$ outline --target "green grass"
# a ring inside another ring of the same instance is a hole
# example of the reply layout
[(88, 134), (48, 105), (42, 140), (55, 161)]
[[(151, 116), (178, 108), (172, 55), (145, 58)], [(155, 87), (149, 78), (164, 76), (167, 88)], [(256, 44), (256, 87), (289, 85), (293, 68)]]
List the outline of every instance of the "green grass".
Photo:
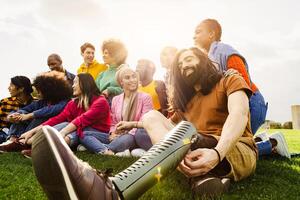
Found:
[[(231, 184), (230, 192), (217, 199), (265, 199), (300, 199), (300, 156), (288, 160), (278, 157), (267, 158), (259, 161), (257, 167), (256, 173), (247, 179), (240, 182)], [(8, 153), (6, 154), (0, 154), (0, 199), (46, 199), (35, 177), (32, 169), (31, 160), (24, 158), (18, 153)], [(192, 197), (187, 180), (183, 175), (176, 171), (171, 174), (171, 175), (144, 194), (140, 199), (192, 199)], [(134, 162), (135, 158), (120, 158), (96, 155), (83, 152), (77, 153), (79, 158), (90, 163), (90, 164), (98, 169), (114, 168), (114, 174), (124, 169)], [(270, 130), (270, 132), (281, 131), (285, 134), (291, 152), (300, 152), (300, 131), (288, 130)]]

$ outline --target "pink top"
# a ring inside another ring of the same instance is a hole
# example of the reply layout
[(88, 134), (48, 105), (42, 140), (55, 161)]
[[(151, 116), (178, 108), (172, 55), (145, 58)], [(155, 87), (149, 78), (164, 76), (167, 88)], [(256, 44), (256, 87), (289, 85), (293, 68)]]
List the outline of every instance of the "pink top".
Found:
[[(116, 129), (116, 124), (121, 121), (122, 121), (122, 110), (124, 98), (124, 93), (114, 97), (112, 100), (111, 110), (112, 122), (110, 130), (110, 132), (114, 132)], [(152, 101), (151, 96), (145, 93), (139, 92), (138, 93), (138, 100), (137, 104), (136, 115), (134, 119), (134, 121), (139, 121), (144, 114), (153, 109), (153, 105)], [(129, 132), (131, 134), (135, 134), (136, 130), (136, 127)]]
[(82, 108), (78, 107), (78, 106), (74, 99), (69, 102), (64, 109), (60, 114), (56, 116), (51, 118), (42, 124), (47, 125), (53, 126), (60, 123), (65, 122), (70, 122), (74, 124), (77, 128), (77, 133), (79, 137), (83, 138), (83, 129), (87, 127), (91, 127), (105, 133), (108, 133), (110, 129), (111, 121), (109, 107), (108, 103), (104, 96), (93, 96), (89, 109), (86, 111)]

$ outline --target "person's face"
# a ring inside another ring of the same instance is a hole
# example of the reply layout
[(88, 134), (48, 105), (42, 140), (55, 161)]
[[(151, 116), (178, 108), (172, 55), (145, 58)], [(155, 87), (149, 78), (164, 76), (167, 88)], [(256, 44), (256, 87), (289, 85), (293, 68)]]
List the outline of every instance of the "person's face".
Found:
[(107, 49), (104, 49), (103, 54), (103, 59), (104, 63), (110, 65), (115, 64), (115, 60), (114, 59), (111, 55)]
[(53, 57), (49, 57), (48, 60), (48, 65), (50, 70), (53, 71), (63, 72), (63, 68), (60, 61), (59, 61)]
[(17, 86), (16, 86), (12, 83), (11, 82), (8, 88), (9, 92), (12, 97), (18, 96), (22, 90), (21, 88), (17, 88)]
[(126, 90), (129, 91), (136, 91), (138, 87), (138, 80), (137, 73), (133, 72), (135, 71), (127, 70), (129, 71), (123, 72), (121, 80), (121, 85), (125, 92)]
[(150, 79), (150, 77), (153, 77), (153, 73), (152, 68), (147, 62), (143, 61), (138, 61), (138, 63), (136, 67), (136, 71), (139, 75), (140, 81), (142, 81), (146, 79)]
[(79, 83), (79, 79), (77, 75), (74, 79), (72, 89), (73, 87), (73, 94), (74, 96), (78, 96), (81, 95), (82, 92), (81, 91)]
[(204, 49), (209, 48), (210, 45), (213, 41), (213, 32), (211, 32), (205, 24), (201, 23), (202, 24), (198, 25), (195, 31), (195, 34), (193, 38), (194, 40), (194, 44), (199, 47)]
[(85, 63), (89, 65), (92, 64), (93, 60), (94, 60), (94, 56), (95, 50), (91, 48), (87, 47), (89, 48), (86, 48), (84, 52), (81, 54), (83, 57)]
[(197, 79), (197, 75), (196, 70), (197, 72), (197, 66), (200, 62), (199, 58), (190, 50), (186, 50), (188, 51), (185, 51), (179, 56), (178, 61), (178, 69), (179, 69), (181, 74), (184, 79), (190, 86), (194, 86), (195, 83)]
[(162, 67), (167, 68), (165, 69), (169, 69), (172, 65), (176, 53), (169, 50), (165, 50), (167, 51), (163, 51), (160, 55), (160, 60)]

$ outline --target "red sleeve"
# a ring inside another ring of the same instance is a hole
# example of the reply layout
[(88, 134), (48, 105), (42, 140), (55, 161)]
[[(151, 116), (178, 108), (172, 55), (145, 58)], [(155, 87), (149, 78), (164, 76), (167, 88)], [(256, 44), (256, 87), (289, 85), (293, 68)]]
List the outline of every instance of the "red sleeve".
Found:
[(68, 102), (68, 103), (65, 107), (63, 111), (58, 115), (49, 119), (45, 122), (44, 121), (43, 125), (47, 125), (52, 126), (56, 125), (60, 123), (68, 121), (69, 115), (70, 117), (70, 112), (72, 109), (74, 105), (74, 101), (72, 100)]
[(101, 98), (96, 99), (91, 105), (88, 111), (87, 111), (81, 115), (75, 118), (72, 122), (77, 128), (79, 127), (83, 129), (84, 128), (88, 126), (90, 126), (96, 123), (100, 123), (106, 120), (107, 116), (107, 115), (109, 112), (109, 106), (105, 98), (103, 97), (99, 97)]
[(233, 55), (231, 56), (230, 56), (227, 62), (228, 69), (232, 68), (233, 69), (237, 70), (242, 76), (250, 88), (250, 81), (248, 73), (245, 65), (242, 59), (237, 55)]

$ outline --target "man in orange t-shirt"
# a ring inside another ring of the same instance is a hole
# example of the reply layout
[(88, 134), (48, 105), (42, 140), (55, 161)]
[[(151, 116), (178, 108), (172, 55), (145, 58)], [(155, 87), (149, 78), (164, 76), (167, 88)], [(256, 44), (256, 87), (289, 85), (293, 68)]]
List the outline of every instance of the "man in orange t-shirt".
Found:
[[(145, 128), (150, 137), (153, 144), (157, 143), (161, 139), (177, 124), (182, 120), (186, 120), (192, 123), (195, 127), (198, 133), (197, 138), (191, 145), (191, 150), (185, 157), (179, 166), (179, 170), (189, 178), (192, 178), (191, 185), (192, 190), (200, 195), (206, 195), (213, 196), (227, 191), (229, 186), (230, 180), (239, 181), (249, 176), (256, 170), (257, 150), (250, 127), (249, 108), (249, 99), (252, 94), (251, 90), (241, 76), (235, 74), (224, 77), (214, 66), (205, 53), (197, 48), (191, 48), (180, 51), (174, 60), (174, 64), (171, 73), (171, 83), (173, 87), (171, 105), (175, 112), (170, 119), (165, 118), (162, 114), (156, 111), (151, 111), (144, 115), (142, 121), (137, 123), (136, 127), (141, 128)], [(126, 122), (121, 122), (118, 127), (120, 129), (128, 129), (133, 128), (132, 125)]]

